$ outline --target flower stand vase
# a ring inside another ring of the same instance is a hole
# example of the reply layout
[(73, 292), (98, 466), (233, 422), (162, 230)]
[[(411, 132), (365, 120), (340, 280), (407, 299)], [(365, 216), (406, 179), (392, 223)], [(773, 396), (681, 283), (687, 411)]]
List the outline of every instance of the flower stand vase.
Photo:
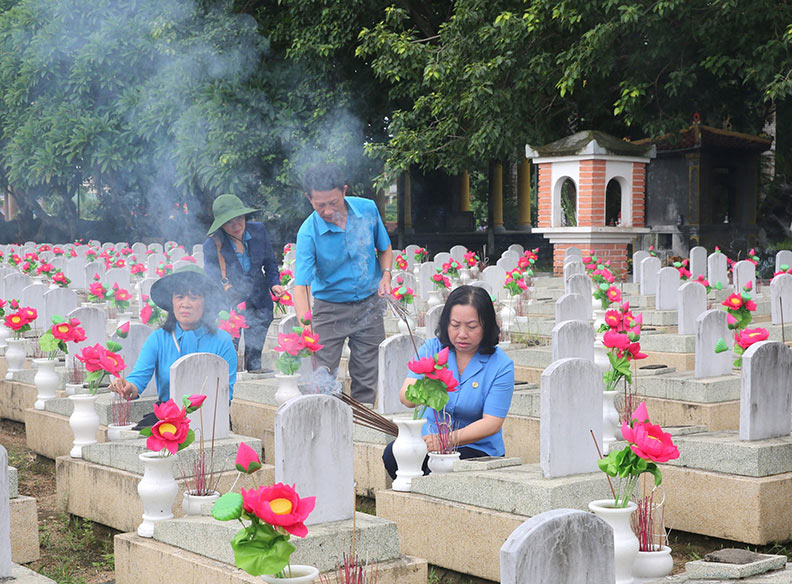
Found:
[(470, 269), (466, 268), (462, 268), (459, 273), (459, 279), (460, 285), (467, 285), (473, 280)]
[[(211, 506), (214, 502), (218, 500), (220, 496), (219, 492), (215, 491), (209, 495), (196, 495), (189, 492), (184, 493), (182, 501), (182, 509), (185, 516), (198, 516), (206, 514), (210, 514)], [(205, 508), (209, 512), (203, 513)]]
[(619, 413), (615, 406), (615, 401), (620, 392), (615, 391), (603, 391), (603, 423), (602, 452), (603, 456), (607, 455), (615, 442), (622, 438), (620, 430), (620, 420)]
[(429, 452), (428, 468), (435, 474), (441, 474), (453, 472), (454, 462), (460, 458), (460, 453), (456, 452), (448, 454)]
[(317, 581), (319, 577), (319, 571), (316, 567), (301, 565), (292, 565), (283, 569), (287, 577), (280, 577), (273, 575), (261, 575), (261, 577), (267, 584), (309, 584)]
[(505, 332), (511, 331), (514, 327), (516, 322), (516, 316), (515, 305), (516, 297), (509, 296), (503, 300), (503, 307), (500, 311), (501, 327)]
[(427, 453), (427, 448), (422, 436), (422, 429), (426, 420), (422, 418), (417, 420), (396, 418), (392, 421), (398, 425), (398, 435), (393, 444), (392, 452), (397, 463), (397, 476), (391, 488), (395, 491), (410, 492), (412, 479), (423, 475), (422, 465)]
[(274, 375), (278, 382), (278, 388), (275, 394), (275, 399), (278, 406), (279, 406), (293, 398), (301, 396), (302, 394), (298, 386), (301, 375), (297, 374), (287, 375), (278, 373)]
[(440, 290), (434, 289), (429, 292), (429, 297), (427, 301), (427, 310), (433, 307), (443, 304), (443, 301), (440, 294)]
[(97, 443), (96, 435), (100, 422), (95, 406), (96, 395), (86, 394), (76, 394), (69, 397), (73, 404), (73, 411), (69, 419), (69, 424), (72, 430), (74, 437), (73, 446), (70, 452), (70, 456), (74, 458), (82, 458), (82, 447)]
[(7, 370), (6, 379), (13, 379), (13, 374), (23, 370), (26, 356), (24, 341), (23, 339), (8, 339), (7, 342), (8, 346), (6, 350), (5, 356), (7, 364)]
[(107, 428), (107, 437), (109, 441), (122, 441), (123, 432), (132, 430), (137, 424), (127, 424), (123, 425), (115, 424), (109, 424)]
[(655, 551), (640, 551), (638, 552), (633, 565), (633, 574), (635, 584), (642, 584), (652, 582), (661, 579), (670, 574), (673, 568), (673, 559), (671, 555), (671, 548), (667, 546), (661, 546), (659, 550)]
[(60, 362), (55, 359), (42, 358), (33, 360), (33, 364), (37, 369), (34, 379), (34, 383), (37, 389), (37, 398), (34, 404), (34, 408), (38, 410), (44, 410), (46, 401), (57, 397), (56, 391), (60, 383), (60, 377), (55, 371), (55, 366)]
[(138, 455), (144, 466), (144, 474), (137, 487), (138, 493), (143, 504), (144, 511), (142, 517), (143, 521), (137, 528), (138, 535), (142, 537), (153, 537), (155, 523), (159, 521), (173, 518), (173, 505), (178, 492), (178, 485), (173, 475), (173, 466), (177, 458), (176, 455), (163, 456), (157, 452), (146, 452)]
[(83, 391), (84, 387), (82, 383), (65, 383), (65, 392), (66, 396), (70, 396), (84, 392)]
[[(398, 319), (398, 329), (401, 334), (409, 334), (409, 331), (411, 331), (415, 332), (416, 328), (416, 324), (413, 318), (407, 315), (407, 323), (402, 319)], [(409, 324), (409, 330), (408, 329)]]
[(614, 536), (615, 574), (615, 584), (634, 584), (633, 571), (633, 565), (639, 549), (639, 542), (632, 530), (630, 524), (630, 516), (637, 508), (636, 503), (630, 502), (623, 508), (615, 508), (613, 499), (593, 501), (589, 503), (589, 509), (604, 520), (612, 527)]
[(4, 354), (8, 346), (7, 341), (12, 332), (6, 327), (0, 324), (0, 355)]

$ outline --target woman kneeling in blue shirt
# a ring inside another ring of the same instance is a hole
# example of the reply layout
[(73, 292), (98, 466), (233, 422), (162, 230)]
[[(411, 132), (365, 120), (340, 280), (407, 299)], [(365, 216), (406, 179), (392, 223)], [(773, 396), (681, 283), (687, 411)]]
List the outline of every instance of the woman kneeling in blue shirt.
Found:
[[(128, 399), (136, 399), (155, 373), (159, 402), (170, 400), (170, 366), (182, 356), (198, 352), (213, 353), (225, 358), (229, 367), (229, 392), (232, 397), (237, 370), (237, 356), (230, 334), (216, 328), (216, 319), (223, 302), (222, 292), (216, 284), (207, 278), (203, 270), (196, 266), (185, 266), (158, 280), (151, 287), (151, 299), (169, 315), (161, 328), (151, 333), (145, 342), (131, 374), (125, 378), (114, 379), (110, 386), (111, 390)], [(145, 425), (146, 419), (140, 425)]]
[[(505, 456), (505, 447), (502, 434), (502, 426), (509, 409), (514, 388), (514, 363), (497, 345), (500, 331), (497, 324), (495, 311), (490, 296), (484, 289), (470, 286), (460, 286), (451, 292), (442, 312), (435, 338), (428, 339), (418, 351), (418, 357), (430, 357), (449, 346), (448, 367), (459, 384), (457, 391), (449, 393), (449, 401), (444, 411), (451, 415), (455, 428), (450, 441), (456, 445), (462, 459), (489, 456)], [(422, 416), (431, 423), (425, 424), (422, 433), (429, 452), (439, 450), (438, 435), (431, 433), (430, 426), (436, 419), (434, 410), (427, 408)], [(386, 447), (383, 457), (386, 469), (392, 478), (396, 477), (397, 463), (392, 455), (392, 443)], [(400, 401), (408, 407), (417, 407), (404, 397), (408, 388), (419, 377), (411, 372), (400, 390)], [(429, 474), (426, 458), (424, 465), (424, 474)]]

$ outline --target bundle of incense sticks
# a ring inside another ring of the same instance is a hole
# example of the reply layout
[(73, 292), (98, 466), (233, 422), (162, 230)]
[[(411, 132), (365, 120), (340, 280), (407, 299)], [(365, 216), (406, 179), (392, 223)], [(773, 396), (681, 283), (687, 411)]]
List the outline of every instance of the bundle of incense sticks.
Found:
[(412, 329), (410, 327), (409, 320), (410, 312), (403, 306), (401, 302), (390, 295), (387, 295), (386, 298), (390, 307), (398, 318), (404, 321), (407, 327), (416, 355), (417, 355), (418, 351)]
[(351, 407), (353, 414), (353, 419), (354, 423), (394, 436), (398, 436), (398, 429), (397, 425), (360, 402), (349, 396), (341, 392), (336, 392), (332, 394)]

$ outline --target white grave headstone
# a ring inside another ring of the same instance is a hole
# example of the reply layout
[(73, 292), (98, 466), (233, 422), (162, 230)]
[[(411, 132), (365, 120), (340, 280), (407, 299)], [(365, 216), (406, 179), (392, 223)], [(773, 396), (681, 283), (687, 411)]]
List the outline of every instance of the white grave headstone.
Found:
[(552, 362), (567, 358), (577, 358), (594, 361), (594, 331), (589, 321), (569, 320), (558, 323), (552, 330)]
[(695, 378), (702, 378), (726, 375), (731, 374), (733, 355), (731, 351), (727, 351), (720, 353), (715, 353), (715, 348), (719, 339), (723, 339), (729, 347), (733, 347), (733, 335), (728, 328), (727, 313), (721, 310), (715, 309), (706, 311), (697, 317), (696, 322), (695, 369)]
[(76, 318), (81, 322), (80, 326), (85, 330), (86, 340), (82, 342), (70, 345), (70, 350), (67, 359), (67, 366), (72, 366), (75, 355), (79, 354), (83, 347), (92, 346), (98, 343), (105, 344), (106, 340), (106, 311), (92, 306), (76, 308), (67, 315), (67, 319)]
[(32, 279), (28, 276), (24, 274), (16, 272), (9, 275), (4, 278), (5, 288), (5, 300), (9, 301), (13, 299), (21, 300), (23, 289), (29, 286), (33, 283)]
[(8, 453), (4, 447), (0, 444), (0, 580), (12, 579), (12, 565), (11, 550), (10, 527), (10, 493), (8, 471)]
[(124, 268), (112, 268), (106, 272), (104, 282), (106, 287), (112, 290), (113, 285), (117, 283), (120, 289), (130, 290), (130, 272)]
[(504, 287), (506, 276), (506, 271), (502, 268), (498, 266), (488, 266), (481, 272), (481, 279), (491, 285), (497, 297), (505, 297), (507, 293)]
[(725, 289), (729, 284), (727, 266), (727, 260), (725, 254), (718, 252), (714, 252), (708, 256), (707, 265), (707, 279), (712, 287), (714, 287), (719, 281)]
[(792, 431), (792, 378), (789, 373), (792, 369), (792, 350), (781, 342), (763, 341), (751, 345), (742, 356), (742, 385), (740, 401), (740, 439), (749, 441), (782, 437), (788, 437)]
[[(567, 288), (569, 278), (574, 275), (580, 275), (578, 274), (586, 275), (585, 266), (582, 261), (573, 260), (565, 263), (563, 270), (564, 274), (564, 280), (565, 288)], [(569, 291), (568, 289), (565, 291)]]
[(545, 477), (553, 478), (598, 471), (597, 454), (592, 444), (590, 430), (597, 436), (602, 436), (603, 426), (602, 406), (603, 402), (603, 383), (602, 370), (590, 360), (570, 358), (556, 361), (546, 368), (541, 377), (540, 396), (540, 464)]
[(582, 253), (580, 249), (574, 246), (571, 246), (566, 248), (564, 253), (565, 261), (569, 258), (573, 256), (581, 259), (582, 262)]
[(656, 310), (677, 310), (677, 294), (680, 284), (680, 278), (679, 271), (673, 267), (664, 267), (659, 270), (657, 274), (657, 288), (655, 302)]
[(784, 273), (774, 277), (770, 284), (771, 306), (771, 319), (773, 324), (779, 325), (783, 322), (785, 323), (792, 322), (792, 275)]
[(162, 254), (163, 252), (163, 248), (162, 244), (158, 243), (152, 243), (148, 245), (148, 250), (154, 251), (156, 253)]
[(308, 525), (350, 519), (355, 511), (354, 475), (353, 466), (353, 429), (352, 410), (337, 398), (325, 395), (305, 395), (288, 401), (279, 407), (275, 414), (275, 481), (294, 486), (301, 497), (316, 496), (316, 507), (304, 523)]
[(425, 262), (420, 265), (419, 272), (419, 291), (421, 299), (425, 300), (429, 297), (429, 292), (435, 288), (434, 284), (431, 279), (432, 275), (435, 273), (435, 267), (434, 262)]
[(641, 263), (645, 258), (651, 257), (648, 251), (642, 250), (633, 253), (632, 260), (632, 272), (633, 270), (632, 279), (632, 283), (640, 283), (641, 269)]
[(48, 285), (38, 283), (25, 287), (22, 291), (20, 302), (21, 306), (31, 307), (37, 311), (37, 319), (31, 323), (31, 329), (42, 329), (52, 324), (44, 320), (45, 308), (44, 294), (49, 290)]
[(566, 289), (569, 294), (578, 294), (586, 299), (587, 299), (588, 309), (586, 318), (579, 320), (590, 320), (592, 317), (592, 304), (593, 300), (592, 281), (586, 274), (575, 274), (570, 277), (566, 284)]
[(775, 272), (778, 272), (782, 270), (782, 266), (786, 265), (787, 269), (792, 268), (792, 250), (781, 250), (776, 253), (775, 262)]
[[(409, 372), (408, 362), (416, 358), (413, 343), (408, 334), (397, 334), (387, 338), (379, 345), (378, 360), (377, 411), (385, 415), (413, 411), (401, 403), (399, 396), (402, 385)], [(415, 343), (421, 343), (417, 339)]]
[(661, 267), (661, 262), (657, 257), (651, 256), (642, 260), (640, 265), (641, 267), (640, 294), (645, 296), (656, 294), (657, 288), (657, 274)]
[(433, 260), (435, 264), (440, 268), (443, 264), (448, 262), (451, 258), (451, 254), (448, 252), (439, 252), (434, 256)]
[(707, 277), (707, 249), (701, 246), (695, 246), (690, 251), (690, 264), (689, 268), (691, 273), (691, 279), (695, 279), (700, 275)]
[(64, 271), (68, 279), (71, 280), (69, 287), (73, 289), (86, 289), (87, 287), (85, 272), (86, 259), (82, 257), (69, 257), (66, 263), (66, 267)]
[(514, 252), (508, 250), (503, 253), (501, 257), (496, 263), (496, 265), (504, 269), (506, 272), (511, 271), (517, 268), (520, 256)]
[(221, 356), (211, 353), (191, 353), (178, 358), (170, 367), (170, 396), (181, 407), (183, 397), (201, 393), (207, 396), (201, 409), (188, 415), (191, 421), (190, 427), (194, 429), (198, 438), (202, 417), (204, 440), (226, 438), (230, 433), (229, 414), (229, 363)]
[(459, 262), (460, 264), (464, 261), (464, 257), (468, 250), (465, 246), (459, 245), (454, 245), (449, 251), (452, 258)]
[(520, 244), (516, 243), (512, 243), (514, 244), (509, 245), (508, 250), (516, 253), (521, 256), (523, 255), (525, 251), (524, 247)]
[[(121, 338), (115, 332), (112, 336), (112, 340), (120, 344), (122, 348), (120, 352), (124, 360), (126, 367), (124, 370), (124, 375), (129, 375), (133, 370), (141, 351), (143, 345), (148, 337), (154, 329), (145, 324), (137, 322), (138, 323), (130, 323), (129, 332), (126, 338)], [(140, 393), (141, 396), (156, 396), (157, 392), (155, 376), (152, 377), (148, 384)]]
[[(106, 268), (104, 264), (97, 261), (93, 261), (86, 264), (84, 270), (86, 288), (91, 284), (97, 281), (104, 283), (104, 280), (106, 272)], [(97, 274), (100, 278), (96, 279)]]
[(156, 270), (159, 268), (160, 264), (166, 264), (167, 260), (164, 254), (160, 253), (153, 253), (148, 256), (146, 260), (146, 264), (148, 269), (147, 274), (150, 277), (157, 277)]
[(556, 323), (561, 323), (565, 321), (581, 321), (590, 322), (592, 306), (588, 298), (574, 293), (563, 294), (556, 302), (555, 313)]
[(139, 281), (136, 285), (137, 292), (138, 296), (138, 303), (142, 308), (143, 300), (143, 296), (150, 297), (150, 290), (154, 282), (155, 282), (159, 279), (157, 278), (146, 277)]
[(427, 311), (424, 321), (427, 339), (436, 336), (436, 331), (444, 306), (445, 305), (439, 305), (433, 307)]
[(752, 261), (744, 260), (736, 262), (733, 266), (733, 277), (735, 289), (738, 293), (742, 292), (745, 287), (750, 284), (750, 290), (753, 290), (752, 294), (756, 294), (756, 275), (755, 266)]
[(58, 316), (65, 317), (80, 305), (79, 298), (75, 291), (65, 288), (55, 288), (44, 293), (44, 311), (43, 318), (44, 326), (50, 326), (52, 316)]
[(678, 334), (683, 335), (692, 335), (696, 334), (696, 320), (698, 316), (707, 310), (707, 297), (706, 288), (701, 284), (697, 282), (686, 282), (680, 286), (677, 293), (678, 315)]
[(131, 247), (133, 253), (139, 261), (143, 259), (148, 248), (145, 243), (139, 242), (135, 242)]
[(615, 570), (613, 529), (602, 519), (590, 513), (578, 510), (561, 508), (544, 512), (531, 518), (518, 527), (508, 538), (500, 550), (500, 584), (602, 584), (614, 582)]
[(170, 256), (170, 263), (174, 263), (179, 260), (183, 257), (187, 255), (186, 251), (182, 248), (176, 248), (171, 251)]

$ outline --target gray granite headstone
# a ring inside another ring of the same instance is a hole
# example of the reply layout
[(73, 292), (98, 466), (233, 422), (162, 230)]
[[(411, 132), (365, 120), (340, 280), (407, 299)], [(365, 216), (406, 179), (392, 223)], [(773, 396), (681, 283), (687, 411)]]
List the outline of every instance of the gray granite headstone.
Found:
[(735, 263), (733, 267), (733, 278), (736, 292), (741, 292), (745, 286), (750, 283), (751, 289), (755, 294), (756, 284), (756, 274), (755, 265), (750, 261), (746, 260), (742, 260)]
[(304, 523), (315, 524), (350, 519), (355, 511), (355, 501), (353, 461), (353, 429), (352, 410), (337, 398), (326, 395), (305, 395), (290, 400), (279, 407), (275, 415), (275, 481), (294, 486), (301, 497), (316, 496), (316, 507)]
[(552, 361), (568, 358), (579, 358), (594, 361), (594, 331), (589, 321), (571, 320), (560, 322), (552, 329)]
[(578, 260), (577, 258), (573, 258), (573, 259), (565, 263), (563, 268), (564, 274), (565, 291), (569, 291), (568, 288), (568, 281), (571, 276), (579, 274), (586, 275), (585, 266), (582, 261)]
[[(92, 261), (87, 263), (86, 264), (84, 270), (85, 280), (86, 284), (85, 285), (86, 289), (93, 283), (97, 281), (104, 283), (105, 280), (106, 268), (103, 262)], [(98, 281), (96, 278), (97, 274), (99, 277)]]
[(191, 353), (176, 360), (170, 367), (170, 396), (181, 406), (183, 397), (198, 394), (207, 395), (202, 408), (188, 415), (191, 421), (191, 426), (197, 433), (203, 423), (204, 439), (214, 438), (219, 439), (229, 436), (229, 363), (221, 356), (211, 353)]
[(4, 447), (0, 444), (0, 580), (9, 579), (12, 577), (12, 565), (10, 531), (10, 503), (9, 499), (10, 493), (8, 471), (8, 453)]
[(560, 323), (566, 321), (590, 321), (592, 314), (592, 305), (588, 298), (579, 294), (571, 293), (562, 295), (556, 302), (555, 307), (555, 315), (556, 323)]
[(677, 293), (678, 303), (678, 334), (683, 335), (691, 335), (696, 334), (696, 320), (700, 314), (707, 310), (707, 299), (706, 288), (701, 284), (697, 282), (686, 282), (680, 286)]
[(119, 287), (128, 291), (130, 288), (130, 272), (124, 268), (112, 268), (106, 272), (104, 281), (107, 288), (112, 290), (113, 284), (117, 283)]
[(641, 266), (640, 295), (652, 295), (656, 294), (657, 288), (657, 274), (661, 267), (661, 263), (658, 257), (651, 256), (642, 260), (640, 266)]
[(742, 385), (740, 401), (740, 440), (757, 440), (787, 436), (792, 432), (792, 361), (792, 350), (781, 342), (763, 341), (750, 346), (742, 358)]
[(55, 288), (44, 293), (44, 320), (45, 326), (49, 326), (52, 316), (58, 316), (65, 317), (80, 305), (79, 298), (76, 292), (67, 288)]
[(565, 261), (572, 256), (574, 256), (578, 258), (582, 258), (582, 254), (580, 249), (574, 246), (570, 246), (566, 248), (564, 253)]
[(444, 308), (444, 304), (433, 307), (426, 312), (424, 323), (427, 339), (436, 336), (436, 331), (442, 312)]
[(500, 550), (500, 584), (603, 584), (613, 582), (615, 577), (613, 530), (604, 520), (590, 513), (578, 510), (561, 508), (544, 512), (531, 518), (518, 527), (508, 538)]
[[(412, 411), (401, 403), (399, 396), (402, 385), (409, 372), (408, 365), (409, 361), (416, 358), (413, 344), (408, 334), (397, 334), (387, 338), (380, 344), (378, 358), (377, 411), (384, 415)], [(416, 340), (416, 344), (420, 347), (422, 341)]]
[(680, 284), (680, 278), (679, 271), (673, 267), (664, 267), (659, 270), (657, 274), (657, 288), (655, 301), (657, 310), (677, 310), (677, 294)]
[(20, 273), (12, 273), (4, 278), (5, 286), (5, 300), (9, 301), (13, 299), (21, 300), (23, 289), (29, 286), (33, 283), (32, 279), (27, 275)]
[(695, 378), (702, 378), (729, 375), (732, 369), (732, 361), (734, 357), (731, 351), (727, 351), (715, 354), (715, 348), (719, 339), (723, 339), (729, 347), (733, 347), (733, 333), (728, 329), (727, 316), (725, 311), (714, 309), (701, 313), (696, 320), (695, 371)]
[(691, 279), (696, 279), (700, 274), (706, 278), (707, 274), (707, 250), (702, 246), (695, 246), (690, 251), (690, 264), (689, 269), (691, 273)]
[(781, 266), (785, 265), (792, 269), (792, 250), (781, 250), (776, 253), (775, 262), (775, 273), (782, 270)]
[(640, 250), (632, 254), (632, 269), (633, 271), (632, 278), (633, 283), (640, 283), (641, 267), (641, 262), (646, 258), (650, 257), (649, 252), (644, 250)]
[(41, 329), (46, 327), (52, 323), (44, 321), (45, 306), (44, 295), (49, 288), (46, 284), (33, 284), (24, 288), (21, 295), (20, 301), (20, 305), (36, 309), (38, 315), (36, 319), (31, 325), (31, 329)]
[[(154, 329), (143, 323), (130, 323), (129, 332), (126, 338), (121, 338), (115, 332), (112, 336), (112, 340), (120, 344), (122, 348), (120, 353), (124, 360), (126, 367), (124, 371), (124, 375), (129, 375), (133, 370), (141, 351), (143, 345), (148, 337)], [(141, 396), (153, 396), (157, 395), (155, 376), (152, 377), (147, 386), (140, 391)]]
[(718, 252), (714, 252), (708, 256), (707, 265), (707, 279), (713, 287), (719, 282), (725, 287), (729, 285), (727, 266), (727, 260), (725, 254)]
[(593, 298), (592, 281), (586, 274), (575, 274), (570, 277), (566, 284), (566, 292), (572, 294), (578, 294), (587, 300), (588, 310), (585, 318), (578, 320), (590, 320), (592, 317), (592, 306)]
[(792, 275), (784, 273), (774, 277), (770, 284), (771, 308), (771, 319), (773, 324), (777, 324), (792, 322)]
[(481, 272), (481, 279), (484, 281), (489, 283), (495, 291), (495, 295), (502, 298), (506, 296), (507, 293), (504, 289), (506, 275), (506, 271), (502, 268), (498, 266), (488, 266)]
[(590, 432), (601, 439), (603, 428), (602, 406), (603, 400), (603, 382), (602, 371), (592, 360), (569, 358), (555, 361), (542, 372), (540, 390), (540, 464), (545, 477), (553, 478), (598, 471), (598, 457)]
[(79, 343), (70, 343), (69, 350), (69, 355), (67, 359), (67, 365), (71, 366), (74, 360), (74, 356), (80, 353), (83, 347), (92, 346), (98, 343), (104, 345), (106, 341), (106, 322), (107, 318), (105, 310), (91, 306), (76, 308), (67, 315), (67, 318), (77, 318), (81, 324), (80, 326), (85, 330), (86, 340)]

